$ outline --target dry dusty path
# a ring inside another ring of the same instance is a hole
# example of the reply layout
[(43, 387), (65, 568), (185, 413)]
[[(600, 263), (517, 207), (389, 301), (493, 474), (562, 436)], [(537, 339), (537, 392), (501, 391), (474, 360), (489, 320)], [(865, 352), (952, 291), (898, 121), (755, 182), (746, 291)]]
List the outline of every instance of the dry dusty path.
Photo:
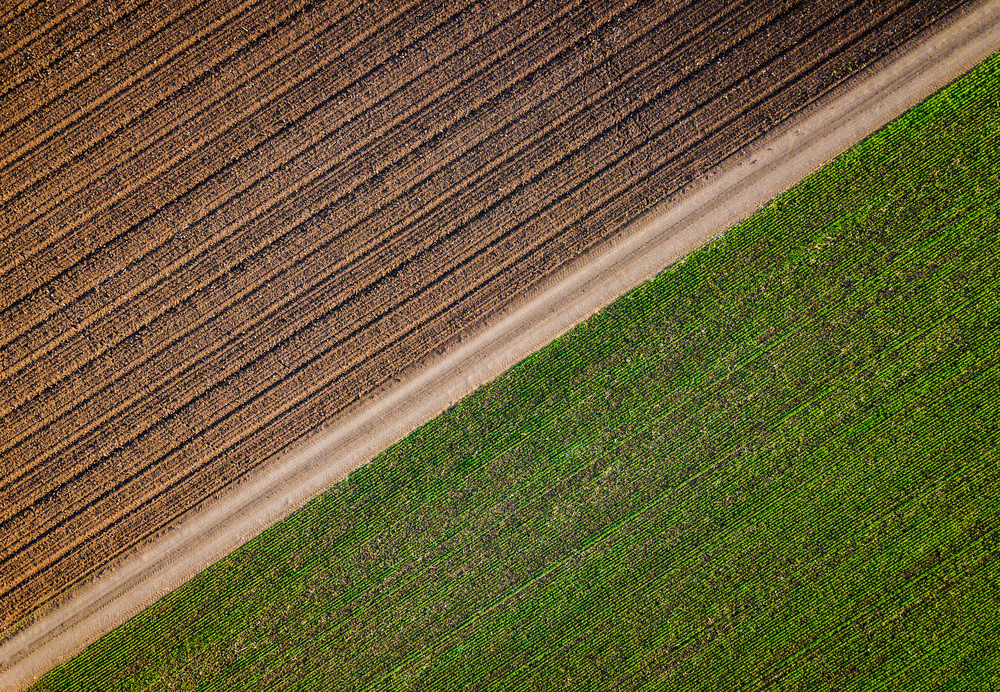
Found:
[(932, 35), (924, 37), (830, 94), (795, 120), (712, 172), (711, 179), (673, 200), (670, 204), (607, 243), (567, 265), (436, 356), (408, 369), (399, 383), (385, 387), (354, 406), (298, 450), (266, 469), (246, 478), (218, 500), (187, 514), (178, 524), (145, 544), (141, 552), (119, 562), (114, 570), (70, 592), (58, 608), (50, 608), (0, 646), (0, 689), (19, 689), (242, 544), (464, 396), (711, 238), (745, 217), (840, 152), (939, 89), (1000, 48), (1000, 0), (971, 5)]

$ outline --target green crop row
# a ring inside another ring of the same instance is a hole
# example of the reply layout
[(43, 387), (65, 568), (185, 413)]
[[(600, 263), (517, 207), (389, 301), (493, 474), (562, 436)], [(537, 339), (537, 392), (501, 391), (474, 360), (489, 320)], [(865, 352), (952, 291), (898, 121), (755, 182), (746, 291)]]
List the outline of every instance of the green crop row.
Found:
[(844, 154), (741, 224), (481, 389), (276, 526), (45, 677), (35, 689), (75, 690), (266, 689), (732, 689), (966, 689), (997, 684), (1000, 592), (1000, 124), (1000, 55)]

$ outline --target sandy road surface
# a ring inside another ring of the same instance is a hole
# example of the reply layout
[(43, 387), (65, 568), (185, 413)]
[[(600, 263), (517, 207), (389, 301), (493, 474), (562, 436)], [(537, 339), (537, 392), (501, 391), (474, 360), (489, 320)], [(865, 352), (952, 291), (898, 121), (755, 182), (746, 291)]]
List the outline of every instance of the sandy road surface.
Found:
[(49, 608), (0, 646), (0, 690), (22, 687), (231, 551), (464, 396), (711, 238), (745, 217), (840, 152), (925, 98), (1000, 48), (1000, 0), (974, 4), (941, 30), (826, 98), (793, 123), (715, 173), (710, 181), (609, 243), (566, 266), (528, 295), (499, 313), (434, 360), (413, 369), (398, 385), (381, 391), (354, 407), (297, 451), (236, 486), (216, 502), (188, 514), (179, 524), (97, 579), (71, 592), (57, 608)]

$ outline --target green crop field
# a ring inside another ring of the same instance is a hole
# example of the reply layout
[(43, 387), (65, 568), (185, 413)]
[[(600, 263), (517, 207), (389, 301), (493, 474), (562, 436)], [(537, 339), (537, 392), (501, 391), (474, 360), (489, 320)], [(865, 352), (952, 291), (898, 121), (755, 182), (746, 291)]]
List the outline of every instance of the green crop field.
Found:
[(507, 373), (39, 682), (37, 689), (121, 690), (440, 689), (873, 690), (986, 689), (1000, 684), (1000, 104), (1000, 57), (996, 57), (844, 155), (740, 225)]

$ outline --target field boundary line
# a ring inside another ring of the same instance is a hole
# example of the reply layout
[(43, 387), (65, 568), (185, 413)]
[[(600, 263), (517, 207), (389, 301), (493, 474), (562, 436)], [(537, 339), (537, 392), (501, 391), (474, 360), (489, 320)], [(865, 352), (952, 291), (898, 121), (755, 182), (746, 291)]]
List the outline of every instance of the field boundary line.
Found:
[(370, 395), (292, 450), (232, 486), (224, 495), (195, 510), (108, 569), (70, 591), (0, 643), (0, 689), (21, 689), (277, 522), (423, 424), (634, 288), (749, 216), (839, 154), (962, 75), (1000, 49), (1000, 0), (983, 0), (959, 10), (876, 64), (879, 69), (869, 68), (718, 167), (707, 182), (684, 193), (626, 229), (615, 238), (574, 261), (412, 370), (401, 381)]

